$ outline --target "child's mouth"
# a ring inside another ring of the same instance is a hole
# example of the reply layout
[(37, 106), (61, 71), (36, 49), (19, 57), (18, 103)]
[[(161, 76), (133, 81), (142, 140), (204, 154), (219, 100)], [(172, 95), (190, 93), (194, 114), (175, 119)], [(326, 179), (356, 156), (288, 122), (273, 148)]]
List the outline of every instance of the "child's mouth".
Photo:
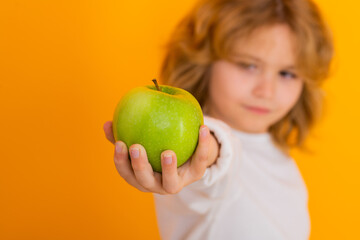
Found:
[(249, 106), (245, 106), (247, 105), (243, 106), (249, 111), (250, 111), (257, 114), (267, 114), (271, 111), (268, 109), (259, 107)]

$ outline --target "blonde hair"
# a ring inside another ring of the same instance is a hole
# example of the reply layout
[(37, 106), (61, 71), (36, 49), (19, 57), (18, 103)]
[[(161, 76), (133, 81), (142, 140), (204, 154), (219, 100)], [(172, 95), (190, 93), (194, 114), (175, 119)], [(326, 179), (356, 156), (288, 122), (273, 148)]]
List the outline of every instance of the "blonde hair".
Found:
[(235, 41), (261, 27), (277, 24), (287, 24), (295, 35), (297, 43), (297, 66), (304, 80), (304, 88), (298, 101), (286, 116), (270, 127), (269, 131), (275, 143), (284, 150), (294, 146), (301, 146), (310, 129), (321, 114), (322, 96), (320, 87), (324, 79), (328, 77), (333, 51), (331, 34), (323, 19), (317, 6), (311, 0), (202, 0), (179, 22), (165, 47), (165, 56), (160, 71), (160, 81), (164, 84), (184, 88), (195, 96), (204, 110), (208, 94), (208, 84), (211, 64), (218, 59), (231, 59), (231, 52)]

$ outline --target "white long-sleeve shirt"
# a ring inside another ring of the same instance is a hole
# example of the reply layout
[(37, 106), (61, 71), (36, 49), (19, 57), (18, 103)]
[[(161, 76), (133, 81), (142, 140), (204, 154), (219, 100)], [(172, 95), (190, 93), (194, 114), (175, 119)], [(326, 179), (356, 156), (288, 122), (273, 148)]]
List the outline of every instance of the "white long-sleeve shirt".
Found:
[(245, 133), (231, 128), (223, 122), (206, 116), (204, 122), (214, 134), (221, 146), (219, 157), (215, 163), (207, 169), (202, 179), (187, 186), (178, 193), (173, 195), (164, 195), (154, 194), (158, 224), (160, 231), (161, 238), (165, 240), (176, 240), (180, 239), (195, 240), (230, 240), (234, 239), (249, 240), (303, 240), (309, 238), (310, 222), (307, 205), (308, 201), (307, 191), (304, 181), (294, 160), (280, 151), (273, 143), (269, 133), (253, 134)]

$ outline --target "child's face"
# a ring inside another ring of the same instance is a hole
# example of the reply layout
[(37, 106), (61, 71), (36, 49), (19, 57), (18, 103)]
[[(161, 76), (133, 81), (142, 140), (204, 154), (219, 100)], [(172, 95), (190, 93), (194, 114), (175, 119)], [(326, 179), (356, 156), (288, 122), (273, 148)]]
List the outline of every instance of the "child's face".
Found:
[(295, 66), (296, 61), (294, 36), (286, 25), (276, 25), (271, 27), (261, 28), (256, 31), (247, 38), (239, 40), (236, 44), (234, 62), (219, 60), (213, 63), (209, 86), (209, 97), (208, 114), (224, 121), (234, 128), (245, 132), (256, 133), (260, 133), (267, 132), (270, 126), (277, 122), (287, 114), (296, 103), (301, 94), (303, 86), (303, 81), (300, 77)]

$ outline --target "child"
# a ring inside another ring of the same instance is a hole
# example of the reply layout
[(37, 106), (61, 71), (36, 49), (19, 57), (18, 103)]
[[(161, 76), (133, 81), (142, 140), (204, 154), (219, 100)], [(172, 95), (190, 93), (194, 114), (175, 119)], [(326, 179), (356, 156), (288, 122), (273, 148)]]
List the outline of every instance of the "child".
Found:
[[(162, 239), (309, 239), (310, 225), (307, 203), (308, 199), (306, 187), (297, 166), (288, 153), (289, 147), (302, 145), (308, 131), (320, 113), (320, 85), (327, 76), (333, 52), (331, 38), (315, 4), (309, 0), (203, 0), (179, 23), (167, 46), (167, 50), (161, 73), (163, 84), (184, 88), (195, 96), (203, 108), (205, 125), (200, 128), (199, 145), (189, 161), (177, 170), (176, 165), (176, 155), (170, 149), (162, 153), (162, 174), (153, 172), (147, 160), (145, 149), (139, 143), (129, 147), (131, 162), (126, 145), (120, 141), (116, 143), (115, 164), (119, 173), (127, 182), (141, 191), (154, 193), (159, 228)], [(104, 127), (107, 138), (114, 143), (110, 121)]]

